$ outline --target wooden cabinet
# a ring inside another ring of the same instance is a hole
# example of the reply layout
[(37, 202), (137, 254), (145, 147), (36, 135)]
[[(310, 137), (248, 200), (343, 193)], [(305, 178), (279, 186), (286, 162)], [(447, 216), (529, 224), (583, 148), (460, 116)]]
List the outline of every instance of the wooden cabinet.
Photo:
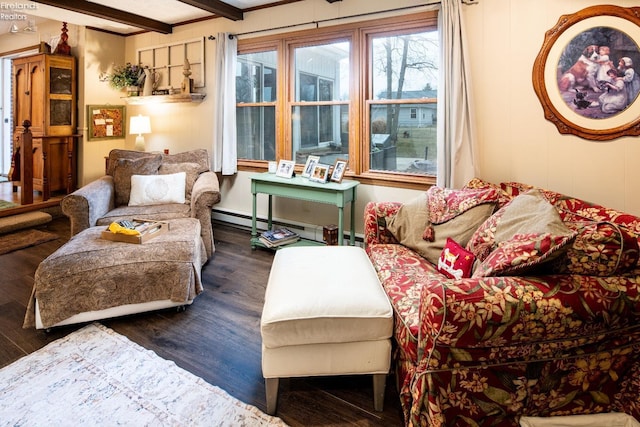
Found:
[(30, 120), (33, 137), (33, 189), (42, 192), (45, 200), (49, 197), (50, 192), (62, 190), (68, 193), (74, 190), (76, 179), (76, 148), (74, 132), (76, 128), (76, 62), (73, 56), (43, 54), (13, 59), (13, 108), (14, 150), (20, 147), (24, 120)]

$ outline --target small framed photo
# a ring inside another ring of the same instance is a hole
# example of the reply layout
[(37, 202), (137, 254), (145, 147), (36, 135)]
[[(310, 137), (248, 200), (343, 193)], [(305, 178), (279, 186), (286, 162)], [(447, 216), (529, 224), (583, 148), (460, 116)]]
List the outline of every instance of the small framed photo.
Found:
[(327, 182), (329, 175), (329, 171), (331, 166), (326, 164), (316, 163), (313, 169), (309, 178), (312, 181), (323, 183)]
[(319, 162), (320, 158), (319, 156), (309, 155), (307, 158), (306, 163), (302, 172), (301, 176), (304, 177), (308, 178), (310, 177), (314, 167)]
[(295, 162), (290, 160), (280, 160), (277, 167), (276, 176), (288, 178), (291, 178), (293, 175), (295, 166)]
[(347, 160), (345, 159), (336, 159), (335, 163), (333, 167), (333, 171), (330, 178), (331, 181), (334, 182), (340, 183), (342, 180), (347, 168)]

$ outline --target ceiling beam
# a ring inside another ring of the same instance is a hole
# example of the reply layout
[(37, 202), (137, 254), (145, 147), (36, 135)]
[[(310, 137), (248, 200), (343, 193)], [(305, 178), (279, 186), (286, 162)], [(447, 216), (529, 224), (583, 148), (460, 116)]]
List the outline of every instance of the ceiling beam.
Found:
[(243, 11), (240, 9), (219, 0), (178, 0), (181, 2), (195, 7), (235, 21), (243, 20)]
[(170, 24), (155, 20), (142, 16), (129, 13), (128, 12), (112, 8), (96, 3), (90, 2), (83, 0), (32, 0), (39, 3), (68, 10), (79, 13), (122, 23), (143, 29), (164, 34), (168, 34), (172, 33), (172, 25)]

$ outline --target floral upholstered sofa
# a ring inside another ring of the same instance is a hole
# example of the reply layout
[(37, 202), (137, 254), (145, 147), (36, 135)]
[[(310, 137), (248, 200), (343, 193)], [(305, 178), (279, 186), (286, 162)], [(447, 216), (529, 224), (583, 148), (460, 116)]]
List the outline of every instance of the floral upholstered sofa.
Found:
[(622, 411), (640, 420), (640, 268), (637, 261), (640, 218), (557, 193), (518, 183), (493, 184), (476, 178), (459, 191), (433, 187), (411, 203), (371, 202), (365, 207), (365, 245), (394, 309), (396, 377), (406, 424), (412, 426), (517, 426), (521, 416), (554, 416)]

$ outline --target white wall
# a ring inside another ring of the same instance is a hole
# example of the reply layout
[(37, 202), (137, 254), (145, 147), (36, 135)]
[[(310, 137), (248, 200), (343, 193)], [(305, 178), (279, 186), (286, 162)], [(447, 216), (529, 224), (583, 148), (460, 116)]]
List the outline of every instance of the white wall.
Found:
[[(495, 182), (514, 180), (541, 186), (635, 214), (640, 216), (640, 168), (636, 166), (636, 159), (640, 158), (640, 140), (628, 137), (606, 142), (595, 142), (559, 133), (554, 125), (545, 119), (532, 85), (532, 66), (544, 40), (545, 32), (553, 27), (561, 15), (572, 13), (601, 2), (593, 0), (569, 1), (547, 0), (478, 0), (477, 5), (462, 5), (471, 62), (474, 102), (480, 151), (480, 177)], [(83, 61), (85, 103), (107, 103), (122, 104), (121, 95), (96, 78), (101, 67), (111, 62), (121, 63), (134, 60), (136, 49), (227, 32), (240, 33), (358, 14), (395, 7), (422, 5), (424, 1), (396, 0), (347, 1), (330, 4), (324, 0), (306, 0), (247, 13), (243, 21), (234, 22), (226, 19), (218, 19), (177, 27), (171, 35), (150, 33), (124, 38), (87, 30), (84, 37), (86, 48)], [(206, 40), (206, 99), (201, 103), (127, 107), (127, 114), (150, 113), (153, 134), (146, 136), (148, 149), (178, 152), (193, 148), (211, 148), (213, 129), (213, 61), (215, 57), (215, 42)], [(275, 204), (275, 217), (303, 223), (328, 224), (337, 222), (335, 207), (280, 199)], [(91, 181), (103, 172), (105, 154), (112, 148), (133, 148), (134, 136), (127, 136), (126, 140), (82, 142), (80, 184)], [(236, 177), (225, 177), (222, 183), (222, 202), (215, 208), (248, 215), (252, 212), (249, 173), (240, 172)], [(356, 210), (356, 232), (362, 232), (362, 210), (366, 202), (372, 200), (406, 201), (416, 196), (418, 191), (360, 185)], [(625, 7), (635, 6), (634, 1), (616, 0), (608, 3)], [(264, 217), (266, 210), (266, 197), (260, 197), (259, 211)], [(0, 36), (0, 50), (3, 44), (7, 36)], [(421, 9), (412, 9), (404, 13), (416, 12)]]
[[(543, 43), (546, 31), (554, 27), (561, 15), (574, 13), (586, 7), (603, 4), (599, 1), (515, 0), (479, 0), (477, 5), (463, 7), (470, 53), (474, 101), (480, 147), (480, 171), (483, 178), (496, 182), (510, 180), (524, 182), (551, 189), (640, 216), (640, 168), (636, 165), (640, 155), (640, 140), (636, 137), (627, 137), (605, 142), (595, 142), (571, 135), (560, 134), (554, 124), (544, 118), (543, 109), (532, 87), (532, 67)], [(612, 1), (608, 3), (624, 7), (638, 6), (635, 1)]]

